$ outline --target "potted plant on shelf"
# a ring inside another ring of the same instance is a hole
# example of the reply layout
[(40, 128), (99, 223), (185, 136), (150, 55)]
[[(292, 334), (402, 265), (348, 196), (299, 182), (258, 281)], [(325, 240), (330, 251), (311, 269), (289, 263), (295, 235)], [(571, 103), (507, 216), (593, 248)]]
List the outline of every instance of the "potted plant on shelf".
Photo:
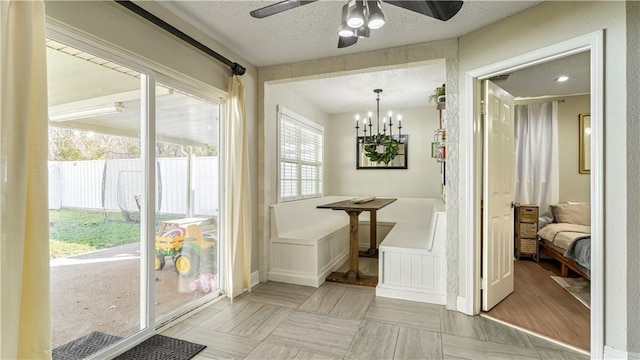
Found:
[(434, 91), (434, 92), (429, 98), (430, 101), (435, 101), (438, 109), (444, 109), (445, 107), (446, 95), (446, 88), (444, 83), (441, 87), (437, 87)]

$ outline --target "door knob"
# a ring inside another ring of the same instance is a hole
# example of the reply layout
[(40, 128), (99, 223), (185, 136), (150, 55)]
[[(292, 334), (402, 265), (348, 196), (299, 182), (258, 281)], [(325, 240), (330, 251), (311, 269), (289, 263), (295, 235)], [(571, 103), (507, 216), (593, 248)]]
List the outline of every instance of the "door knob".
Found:
[(513, 201), (511, 203), (511, 208), (519, 207), (520, 205), (520, 204)]

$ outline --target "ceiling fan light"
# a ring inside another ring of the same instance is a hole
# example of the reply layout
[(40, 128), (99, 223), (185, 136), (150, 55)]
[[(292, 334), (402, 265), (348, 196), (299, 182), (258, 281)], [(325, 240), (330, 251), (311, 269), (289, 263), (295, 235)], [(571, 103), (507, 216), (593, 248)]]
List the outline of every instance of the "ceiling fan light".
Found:
[(342, 37), (351, 37), (355, 35), (354, 30), (347, 26), (346, 23), (346, 22), (341, 24), (338, 31), (338, 35)]
[(365, 24), (364, 15), (364, 4), (363, 0), (350, 0), (348, 4), (348, 8), (347, 25), (352, 28), (355, 29), (359, 28)]
[(350, 37), (354, 36), (354, 30), (350, 28), (347, 24), (347, 22), (348, 4), (345, 4), (342, 9), (342, 14), (341, 23), (339, 26), (338, 31), (338, 35), (341, 37)]
[(376, 1), (367, 1), (368, 9), (368, 25), (367, 23), (368, 28), (375, 30), (381, 28), (385, 23), (385, 17), (380, 6), (380, 2), (376, 0)]

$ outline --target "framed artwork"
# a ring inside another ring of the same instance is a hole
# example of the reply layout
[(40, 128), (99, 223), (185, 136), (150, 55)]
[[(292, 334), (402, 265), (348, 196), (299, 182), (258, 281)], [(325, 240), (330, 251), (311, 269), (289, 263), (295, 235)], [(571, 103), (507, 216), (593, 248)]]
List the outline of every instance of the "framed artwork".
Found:
[(591, 135), (591, 129), (590, 114), (580, 114), (579, 117), (579, 173), (584, 174), (590, 174), (590, 167)]
[[(394, 134), (394, 138), (399, 141), (398, 148), (398, 154), (388, 163), (371, 161), (365, 154), (364, 148), (365, 144), (365, 140), (363, 136), (357, 137), (356, 150), (356, 169), (408, 169), (408, 135), (401, 135), (399, 139)], [(378, 145), (377, 151), (380, 153), (384, 152), (385, 150), (383, 145)]]

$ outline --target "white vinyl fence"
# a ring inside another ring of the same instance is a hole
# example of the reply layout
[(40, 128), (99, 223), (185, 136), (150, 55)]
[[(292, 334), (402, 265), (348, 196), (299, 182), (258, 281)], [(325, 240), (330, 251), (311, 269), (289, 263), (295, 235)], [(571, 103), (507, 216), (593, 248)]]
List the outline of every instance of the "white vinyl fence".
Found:
[[(72, 208), (115, 211), (123, 209), (128, 211), (137, 210), (136, 198), (142, 194), (142, 178), (141, 169), (142, 163), (140, 159), (119, 159), (113, 160), (65, 161), (49, 161), (49, 209)], [(157, 179), (157, 199), (160, 204), (159, 213), (187, 214), (188, 198), (188, 165), (187, 158), (161, 158), (157, 160), (161, 179)], [(219, 169), (217, 157), (196, 157), (193, 166), (193, 200), (194, 215), (217, 215), (219, 207)]]

